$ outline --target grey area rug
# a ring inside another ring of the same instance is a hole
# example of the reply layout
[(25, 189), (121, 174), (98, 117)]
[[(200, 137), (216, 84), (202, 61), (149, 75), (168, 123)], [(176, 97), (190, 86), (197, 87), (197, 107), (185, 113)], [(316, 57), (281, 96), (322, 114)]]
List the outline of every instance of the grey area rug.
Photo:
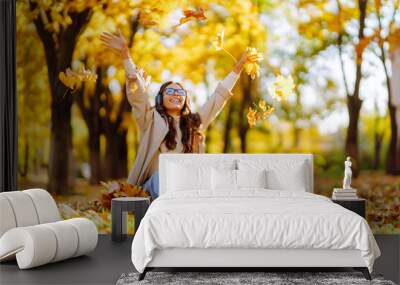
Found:
[(396, 285), (392, 281), (384, 280), (381, 275), (372, 275), (373, 281), (366, 280), (360, 272), (148, 272), (144, 280), (138, 281), (139, 273), (134, 273), (122, 274), (116, 285), (126, 285), (141, 284), (139, 285), (152, 284), (162, 285), (165, 284), (178, 285), (189, 284), (211, 284), (215, 285), (220, 284), (224, 285), (241, 284), (293, 285), (304, 284), (351, 285), (365, 284), (372, 285)]

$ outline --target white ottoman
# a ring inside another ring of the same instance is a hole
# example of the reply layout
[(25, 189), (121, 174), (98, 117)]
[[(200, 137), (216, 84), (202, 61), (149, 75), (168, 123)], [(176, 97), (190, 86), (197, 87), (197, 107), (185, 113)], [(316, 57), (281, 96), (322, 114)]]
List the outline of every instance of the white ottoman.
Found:
[(6, 192), (0, 193), (0, 261), (4, 261), (16, 258), (18, 265), (20, 269), (26, 269), (82, 255), (94, 250), (97, 244), (98, 236), (97, 228), (93, 222), (85, 218), (77, 218), (66, 220), (60, 220), (60, 215), (56, 205), (50, 194), (46, 191), (41, 189), (33, 189), (24, 191)]

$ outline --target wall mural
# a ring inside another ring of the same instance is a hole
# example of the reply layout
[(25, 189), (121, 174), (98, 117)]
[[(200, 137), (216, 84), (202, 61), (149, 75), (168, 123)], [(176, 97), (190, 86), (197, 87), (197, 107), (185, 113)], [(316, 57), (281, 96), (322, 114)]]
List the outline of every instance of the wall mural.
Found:
[[(100, 232), (109, 233), (111, 198), (122, 196), (157, 196), (157, 165), (154, 154), (160, 152), (257, 153), (314, 153), (315, 192), (330, 197), (334, 188), (342, 188), (346, 157), (351, 161), (351, 186), (357, 189), (358, 196), (367, 199), (367, 220), (375, 233), (400, 233), (400, 41), (400, 16), (398, 1), (375, 1), (359, 6), (353, 1), (279, 1), (267, 0), (215, 1), (195, 0), (103, 1), (61, 1), (17, 0), (17, 63), (19, 162), (19, 189), (39, 187), (46, 189), (52, 194), (65, 218), (84, 216), (94, 220)], [(152, 105), (159, 116), (169, 122), (163, 133), (162, 123), (158, 128), (161, 140), (146, 141), (146, 121)], [(220, 102), (213, 94), (232, 88), (233, 95)], [(180, 115), (179, 128), (171, 127)], [(142, 151), (154, 148), (154, 153)], [(144, 147), (144, 142), (153, 147)]]

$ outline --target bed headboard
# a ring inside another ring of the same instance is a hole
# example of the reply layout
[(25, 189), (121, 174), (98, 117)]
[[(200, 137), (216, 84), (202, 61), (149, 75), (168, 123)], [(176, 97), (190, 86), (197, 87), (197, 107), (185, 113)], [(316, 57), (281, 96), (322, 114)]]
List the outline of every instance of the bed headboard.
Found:
[(313, 193), (314, 184), (313, 179), (313, 154), (259, 154), (237, 153), (206, 153), (198, 154), (188, 153), (182, 154), (172, 153), (161, 153), (159, 157), (159, 171), (160, 195), (166, 192), (165, 186), (168, 178), (166, 174), (167, 164), (169, 161), (185, 165), (185, 164), (190, 165), (214, 166), (222, 162), (232, 161), (232, 164), (236, 167), (236, 161), (241, 160), (250, 161), (255, 160), (259, 161), (264, 160), (275, 163), (280, 161), (283, 162), (305, 162), (305, 166), (306, 171), (305, 175), (307, 183), (306, 191)]

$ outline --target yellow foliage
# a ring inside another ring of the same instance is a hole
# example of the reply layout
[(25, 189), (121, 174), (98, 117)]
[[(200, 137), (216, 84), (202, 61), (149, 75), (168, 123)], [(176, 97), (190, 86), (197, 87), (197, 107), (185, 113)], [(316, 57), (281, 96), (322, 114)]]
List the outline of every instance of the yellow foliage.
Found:
[(393, 51), (398, 48), (400, 47), (400, 28), (397, 28), (390, 33), (388, 41), (389, 43), (390, 50)]
[(252, 61), (246, 62), (244, 66), (244, 68), (247, 74), (250, 75), (253, 80), (260, 75), (260, 69), (258, 64), (263, 58), (262, 54), (258, 52), (256, 48), (249, 47), (248, 46), (246, 50), (248, 51), (250, 57), (255, 55), (255, 59)]
[(192, 10), (185, 10), (183, 11), (184, 15), (185, 16), (181, 18), (179, 22), (179, 25), (181, 25), (191, 20), (195, 19), (199, 20), (203, 20), (207, 19), (206, 15), (204, 13), (204, 9), (202, 8), (198, 8), (200, 9)]
[[(180, 75), (194, 83), (204, 82), (206, 75), (213, 73), (214, 77), (218, 79), (225, 77), (232, 67), (237, 58), (245, 51), (247, 46), (251, 46), (256, 48), (264, 53), (266, 42), (266, 30), (260, 20), (256, 5), (250, 0), (237, 1), (233, 2), (225, 1), (212, 1), (212, 5), (208, 5), (209, 1), (186, 1), (192, 6), (205, 8), (207, 15), (207, 21), (200, 24), (196, 21), (193, 25), (183, 27), (170, 36), (168, 46), (161, 61), (163, 66), (169, 70), (174, 74)], [(218, 32), (217, 39), (214, 35)], [(219, 52), (224, 49), (224, 53)], [(225, 57), (226, 53), (230, 57)]]
[(89, 70), (84, 69), (86, 68), (81, 68), (81, 69), (77, 71), (73, 71), (69, 68), (67, 68), (65, 72), (60, 72), (59, 75), (59, 80), (67, 87), (73, 90), (81, 83), (84, 82), (95, 82), (97, 79), (97, 75), (93, 73)]
[(113, 181), (105, 182), (101, 181), (101, 184), (106, 188), (102, 192), (100, 203), (103, 208), (110, 209), (111, 207), (111, 201), (113, 198), (124, 197), (150, 197), (149, 193), (141, 187), (137, 185), (131, 184), (125, 182)]
[(218, 31), (216, 38), (213, 42), (213, 44), (216, 50), (219, 51), (223, 49), (224, 37), (224, 30), (223, 30), (219, 32)]
[(323, 42), (326, 37), (331, 33), (336, 33), (343, 32), (347, 24), (353, 19), (357, 18), (358, 12), (358, 7), (351, 2), (346, 2), (340, 1), (340, 10), (335, 6), (334, 10), (331, 5), (337, 5), (328, 0), (303, 0), (298, 3), (299, 10), (299, 14), (303, 15), (298, 26), (298, 30), (299, 34), (309, 39), (319, 42)]
[(257, 121), (264, 120), (270, 116), (274, 111), (274, 107), (267, 105), (265, 101), (261, 99), (258, 104), (259, 105), (255, 105), (255, 108), (249, 107), (248, 109), (247, 118), (250, 128), (254, 127)]
[(295, 85), (293, 79), (289, 74), (289, 76), (285, 78), (284, 76), (280, 75), (278, 75), (275, 80), (273, 84), (268, 89), (269, 92), (271, 97), (275, 100), (280, 101), (286, 101), (288, 97), (292, 94), (295, 87)]
[(97, 0), (81, 1), (57, 0), (58, 1), (38, 0), (31, 2), (35, 3), (36, 7), (33, 12), (34, 17), (41, 17), (41, 19), (45, 25), (45, 28), (52, 33), (57, 34), (63, 29), (67, 28), (72, 22), (71, 15), (74, 13), (78, 13), (84, 10), (89, 9), (93, 9), (101, 2)]
[(357, 64), (360, 64), (362, 60), (362, 55), (366, 47), (375, 39), (380, 39), (380, 30), (378, 29), (376, 30), (375, 30), (374, 34), (371, 35), (366, 37), (363, 37), (360, 41), (355, 47), (356, 59)]
[(256, 119), (255, 117), (257, 112), (256, 111), (256, 110), (250, 107), (249, 107), (247, 115), (248, 123), (250, 127), (254, 127), (256, 123)]

